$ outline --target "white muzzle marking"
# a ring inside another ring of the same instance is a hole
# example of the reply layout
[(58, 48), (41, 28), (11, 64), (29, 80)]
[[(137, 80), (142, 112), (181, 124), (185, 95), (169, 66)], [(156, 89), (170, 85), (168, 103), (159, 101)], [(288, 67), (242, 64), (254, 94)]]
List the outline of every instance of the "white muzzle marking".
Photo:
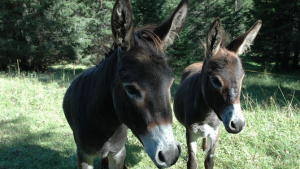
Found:
[(162, 162), (156, 159), (158, 157), (158, 153), (163, 150), (167, 149), (170, 145), (174, 145), (174, 148), (177, 148), (177, 144), (178, 146), (179, 144), (174, 138), (172, 127), (171, 123), (166, 125), (162, 125), (156, 126), (150, 129), (149, 132), (144, 135), (140, 135), (140, 137), (144, 145), (145, 149), (145, 150), (152, 160), (156, 163), (161, 166), (166, 166), (165, 162)]

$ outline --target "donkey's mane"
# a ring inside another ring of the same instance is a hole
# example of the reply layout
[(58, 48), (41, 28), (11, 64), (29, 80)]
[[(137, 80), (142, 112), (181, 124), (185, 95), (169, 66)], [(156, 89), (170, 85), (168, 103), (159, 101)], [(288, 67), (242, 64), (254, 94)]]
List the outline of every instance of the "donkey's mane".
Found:
[(155, 34), (153, 30), (154, 30), (155, 26), (150, 25), (139, 28), (135, 32), (136, 37), (136, 42), (145, 49), (151, 50), (151, 52), (148, 52), (153, 54), (149, 57), (144, 55), (145, 56), (138, 59), (143, 60), (149, 60), (149, 59), (156, 62), (163, 63), (167, 61), (167, 58), (165, 52), (164, 45), (162, 41), (159, 36)]
[(115, 46), (117, 45), (112, 45), (112, 46), (111, 48), (101, 43), (99, 45), (101, 49), (100, 55), (104, 56), (104, 58), (97, 58), (96, 63), (95, 61), (95, 66), (98, 67), (105, 59), (109, 57), (113, 54), (115, 50), (114, 46)]
[(147, 43), (151, 42), (158, 50), (161, 49), (163, 49), (163, 45), (162, 41), (153, 31), (155, 27), (156, 26), (147, 25), (149, 26), (145, 26), (140, 28), (135, 31), (136, 35), (138, 35), (139, 39)]
[[(141, 46), (143, 46), (147, 45), (146, 49), (148, 48), (152, 48), (152, 54), (154, 51), (154, 54), (150, 58), (157, 62), (164, 62), (168, 59), (167, 58), (165, 54), (165, 51), (163, 47), (163, 43), (162, 41), (153, 31), (155, 27), (156, 26), (149, 25), (136, 29), (138, 30), (135, 30), (136, 41), (135, 42), (137, 43)], [(110, 48), (102, 44), (99, 45), (103, 48), (104, 48), (104, 51), (102, 55), (106, 56), (105, 57), (103, 60), (99, 59), (96, 64), (96, 67), (98, 67), (103, 61), (104, 60), (108, 58), (113, 54), (117, 47), (117, 46), (114, 42), (111, 48)]]

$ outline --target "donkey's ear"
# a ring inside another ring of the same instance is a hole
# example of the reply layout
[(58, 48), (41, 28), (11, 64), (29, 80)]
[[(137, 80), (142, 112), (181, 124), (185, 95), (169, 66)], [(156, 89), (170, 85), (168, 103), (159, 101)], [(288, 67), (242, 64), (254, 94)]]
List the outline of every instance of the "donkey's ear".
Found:
[(165, 48), (172, 44), (173, 44), (175, 37), (178, 36), (178, 35), (181, 30), (182, 29), (187, 17), (189, 4), (188, 1), (189, 0), (181, 0), (180, 4), (177, 7), (174, 13), (167, 19), (154, 29), (154, 33), (159, 36), (163, 43)]
[(250, 46), (254, 40), (258, 33), (261, 27), (262, 23), (261, 19), (260, 21), (259, 19), (247, 32), (234, 39), (227, 47), (227, 49), (234, 52), (239, 55), (243, 54)]
[(117, 1), (114, 6), (111, 19), (111, 23), (112, 31), (114, 38), (115, 44), (122, 47), (124, 49), (128, 51), (128, 50), (134, 46), (134, 40), (133, 21), (131, 4), (130, 0), (117, 0)]
[(221, 22), (219, 18), (216, 18), (211, 25), (209, 29), (209, 31), (207, 35), (206, 44), (208, 55), (205, 57), (208, 58), (216, 54), (220, 47), (222, 41), (223, 31), (221, 26)]

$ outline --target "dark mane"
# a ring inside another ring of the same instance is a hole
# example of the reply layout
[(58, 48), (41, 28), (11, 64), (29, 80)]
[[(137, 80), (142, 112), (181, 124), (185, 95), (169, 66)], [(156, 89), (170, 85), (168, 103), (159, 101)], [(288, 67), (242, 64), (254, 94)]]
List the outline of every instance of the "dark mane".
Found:
[[(155, 56), (159, 56), (151, 58), (158, 62), (165, 61), (167, 60), (167, 57), (165, 55), (165, 51), (163, 47), (163, 43), (162, 41), (153, 31), (155, 27), (156, 26), (149, 25), (137, 29), (135, 32), (136, 40), (139, 45), (143, 46), (146, 45), (142, 43), (145, 43), (151, 47), (155, 48), (155, 50), (152, 50), (157, 52)], [(103, 48), (101, 54), (102, 55), (104, 55), (104, 59), (102, 59), (98, 58), (96, 62), (96, 67), (97, 67), (107, 58), (112, 55), (116, 48), (116, 44), (114, 42), (111, 48), (110, 48), (103, 44), (98, 44)]]
[(100, 57), (97, 57), (95, 62), (95, 66), (97, 67), (107, 58), (113, 54), (115, 50), (114, 48), (115, 44), (114, 46), (113, 44), (111, 48), (101, 43), (99, 43), (100, 49), (99, 55), (100, 54), (102, 56), (104, 56), (104, 58)]
[(151, 42), (157, 49), (163, 49), (163, 45), (162, 41), (153, 31), (155, 27), (156, 26), (154, 26), (148, 25), (150, 26), (145, 26), (136, 30), (135, 33), (139, 38), (141, 40), (147, 43)]
[[(168, 58), (166, 56), (165, 51), (163, 47), (163, 43), (161, 39), (152, 31), (156, 27), (154, 26), (149, 25), (137, 29), (135, 32), (136, 41), (134, 41), (140, 45), (138, 46), (145, 47), (152, 52), (149, 52), (154, 54), (150, 58), (143, 55), (139, 56), (139, 60), (150, 60), (148, 59), (154, 60), (154, 61), (159, 63), (166, 62)], [(114, 52), (116, 48), (116, 44), (113, 44), (111, 48), (108, 47), (102, 44), (100, 44), (103, 49), (104, 52), (101, 54), (105, 56), (105, 58), (103, 59), (98, 59), (96, 66), (97, 67), (106, 59), (111, 56)]]
[(155, 26), (147, 25), (149, 26), (146, 26), (139, 28), (135, 31), (136, 41), (138, 44), (140, 46), (149, 50), (149, 52), (145, 51), (148, 53), (152, 53), (152, 54), (149, 59), (146, 55), (142, 55), (139, 59), (145, 60), (149, 60), (150, 59), (156, 62), (161, 63), (166, 62), (168, 58), (166, 56), (164, 48), (163, 41), (159, 38), (160, 37), (153, 32)]

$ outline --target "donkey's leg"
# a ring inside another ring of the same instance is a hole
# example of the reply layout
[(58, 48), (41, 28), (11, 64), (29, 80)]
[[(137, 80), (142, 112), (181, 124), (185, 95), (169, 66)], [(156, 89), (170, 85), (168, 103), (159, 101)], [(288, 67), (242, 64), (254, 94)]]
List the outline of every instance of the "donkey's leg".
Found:
[(203, 138), (202, 141), (202, 149), (204, 152), (207, 148), (207, 144), (206, 139), (208, 138)]
[(109, 169), (123, 169), (123, 166), (125, 169), (125, 164), (126, 150), (125, 145), (124, 145), (119, 152), (110, 152), (107, 157), (108, 157)]
[(214, 133), (210, 133), (208, 136), (208, 149), (206, 157), (204, 164), (205, 165), (205, 169), (213, 169), (214, 163), (214, 154), (215, 150), (220, 134), (220, 129), (218, 128)]
[(83, 152), (81, 149), (77, 148), (77, 153), (78, 165), (80, 169), (93, 169), (93, 161), (95, 157), (95, 155), (89, 155)]
[(197, 167), (197, 163), (196, 159), (197, 160), (196, 156), (197, 152), (197, 142), (196, 142), (198, 137), (195, 134), (195, 133), (189, 131), (189, 129), (186, 129), (187, 149), (188, 147), (188, 157), (187, 168), (190, 169), (196, 169)]
[(108, 159), (106, 156), (105, 158), (101, 158), (101, 168), (107, 168), (108, 166)]

